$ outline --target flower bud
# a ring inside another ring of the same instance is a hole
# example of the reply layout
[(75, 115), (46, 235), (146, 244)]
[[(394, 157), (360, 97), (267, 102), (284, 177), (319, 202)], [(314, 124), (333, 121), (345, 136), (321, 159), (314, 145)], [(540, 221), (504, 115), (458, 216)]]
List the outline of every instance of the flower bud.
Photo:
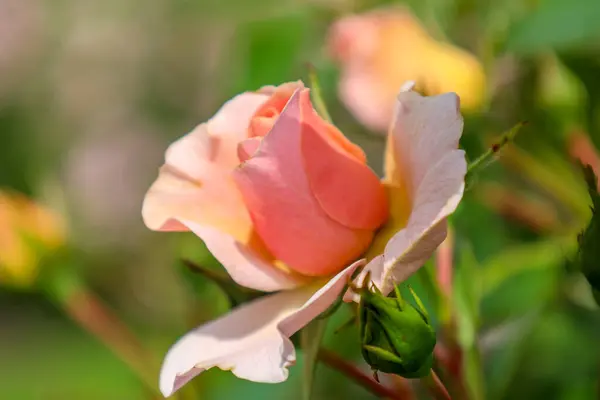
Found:
[(427, 314), (416, 294), (411, 290), (417, 304), (417, 308), (402, 299), (397, 286), (392, 297), (383, 296), (375, 287), (375, 292), (365, 289), (361, 289), (360, 314), (360, 329), (363, 357), (375, 372), (379, 371), (398, 375), (408, 378), (425, 377), (430, 371), (433, 359), (433, 351), (436, 341), (435, 331), (429, 323)]

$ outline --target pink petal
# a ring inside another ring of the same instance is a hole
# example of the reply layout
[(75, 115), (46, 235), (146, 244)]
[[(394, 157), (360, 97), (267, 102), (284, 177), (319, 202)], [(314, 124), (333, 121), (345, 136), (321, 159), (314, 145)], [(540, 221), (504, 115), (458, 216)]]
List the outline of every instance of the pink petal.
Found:
[[(446, 237), (446, 217), (454, 211), (462, 198), (466, 168), (465, 152), (457, 149), (463, 125), (458, 106), (458, 97), (452, 93), (431, 97), (423, 97), (414, 92), (407, 91), (399, 94), (395, 123), (390, 132), (393, 148), (389, 148), (386, 169), (386, 179), (392, 184), (405, 188), (408, 194), (412, 208), (406, 227), (398, 232), (386, 245), (383, 260), (375, 259), (365, 267), (365, 272), (371, 270), (374, 281), (384, 293), (390, 292), (393, 284), (404, 280), (422, 266)], [(412, 85), (405, 88), (410, 91)]]
[[(456, 209), (462, 197), (464, 188), (464, 176), (466, 172), (466, 162), (464, 152), (460, 150), (453, 150), (429, 170), (416, 194), (414, 207), (406, 228), (398, 232), (388, 243), (385, 249), (382, 269), (379, 261), (373, 260), (364, 270), (373, 269), (373, 279), (376, 285), (386, 294), (390, 292), (394, 283), (402, 282), (422, 266), (429, 258), (446, 237), (447, 228), (446, 217)], [(377, 270), (382, 273), (376, 275)]]
[(387, 198), (384, 188), (376, 174), (368, 167), (364, 161), (358, 159), (348, 152), (325, 134), (329, 131), (329, 126), (319, 118), (315, 118), (316, 114), (312, 107), (308, 96), (305, 96), (301, 106), (304, 124), (301, 141), (305, 170), (312, 192), (327, 215), (344, 226), (356, 229), (362, 229), (375, 230), (384, 223), (388, 215), (388, 207)]
[(258, 253), (256, 247), (251, 247), (250, 241), (254, 233), (252, 222), (241, 195), (231, 177), (231, 171), (237, 164), (237, 146), (240, 138), (246, 138), (248, 122), (251, 116), (264, 99), (265, 95), (243, 94), (226, 103), (208, 123), (200, 125), (192, 132), (172, 144), (167, 151), (165, 165), (161, 168), (159, 176), (146, 195), (142, 211), (144, 221), (150, 229), (167, 231), (172, 230), (182, 231), (192, 230), (205, 241), (208, 248), (224, 266), (233, 279), (241, 285), (258, 290), (273, 291), (295, 287), (300, 283), (299, 279), (277, 268)]
[(273, 256), (296, 271), (306, 275), (320, 276), (335, 273), (362, 253), (371, 241), (372, 231), (350, 229), (331, 219), (323, 210), (313, 194), (306, 175), (301, 147), (302, 129), (300, 115), (300, 101), (301, 91), (297, 91), (292, 97), (271, 131), (263, 140), (256, 154), (236, 170), (233, 175), (239, 189), (242, 193), (256, 230)]
[(208, 131), (212, 138), (217, 138), (215, 162), (224, 167), (231, 169), (235, 168), (239, 163), (237, 156), (237, 144), (248, 137), (248, 130), (251, 119), (256, 112), (269, 98), (267, 94), (251, 93), (243, 93), (224, 104), (217, 114), (208, 122)]
[[(393, 145), (385, 155), (393, 160), (386, 160), (386, 178), (405, 181), (411, 199), (418, 189), (424, 176), (445, 154), (458, 148), (458, 144), (463, 128), (463, 119), (460, 113), (458, 96), (454, 93), (446, 93), (438, 96), (424, 97), (411, 90), (412, 86), (407, 86), (403, 89), (410, 89), (399, 93), (394, 121), (390, 133)], [(396, 165), (396, 171), (390, 171), (390, 165)]]
[(279, 269), (253, 249), (237, 240), (232, 236), (213, 227), (199, 224), (192, 221), (180, 220), (179, 222), (185, 226), (203, 240), (209, 251), (223, 266), (234, 281), (242, 286), (262, 291), (268, 292), (294, 288), (306, 282), (306, 278), (295, 275), (289, 272)]
[(199, 126), (192, 132), (172, 144), (167, 151), (165, 164), (160, 170), (159, 176), (147, 193), (143, 203), (142, 214), (145, 224), (152, 230), (177, 231), (188, 230), (176, 221), (181, 219), (215, 227), (242, 240), (248, 236), (252, 229), (251, 221), (240, 194), (229, 175), (229, 171), (211, 161), (211, 138), (207, 130), (207, 124)]
[(238, 165), (237, 148), (238, 142), (246, 138), (249, 121), (256, 110), (269, 97), (263, 94), (245, 93), (235, 97), (223, 105), (216, 115), (207, 122), (196, 127), (192, 132), (173, 143), (166, 152), (165, 161), (158, 178), (145, 197), (142, 213), (145, 223), (152, 230), (186, 230), (176, 219), (183, 219), (217, 227), (241, 239), (249, 233), (251, 222), (240, 195), (229, 175), (231, 170)]
[(389, 126), (393, 115), (393, 100), (380, 91), (381, 78), (372, 72), (371, 61), (378, 48), (380, 23), (375, 19), (362, 16), (348, 16), (337, 21), (332, 25), (328, 37), (328, 49), (331, 57), (341, 64), (341, 75), (339, 83), (339, 95), (344, 104), (361, 123), (374, 132), (385, 132)]
[(224, 370), (230, 370), (238, 377), (257, 382), (278, 383), (286, 380), (288, 376), (287, 368), (295, 363), (295, 350), (289, 338), (296, 332), (327, 309), (337, 299), (349, 278), (361, 261), (358, 261), (345, 269), (323, 286), (313, 285), (264, 297), (237, 308), (225, 316), (193, 330), (181, 338), (169, 351), (165, 358), (160, 375), (160, 389), (165, 396), (170, 396), (194, 377), (202, 372), (215, 366)]
[(257, 137), (252, 137), (241, 141), (238, 145), (238, 156), (240, 163), (246, 161), (253, 156), (256, 151), (257, 151), (260, 144), (263, 138)]
[(339, 95), (345, 105), (356, 119), (371, 131), (376, 132), (385, 133), (393, 116), (393, 104), (388, 97), (382, 94), (378, 87), (379, 83), (376, 78), (370, 71), (366, 70), (360, 65), (349, 65), (341, 73), (339, 85)]

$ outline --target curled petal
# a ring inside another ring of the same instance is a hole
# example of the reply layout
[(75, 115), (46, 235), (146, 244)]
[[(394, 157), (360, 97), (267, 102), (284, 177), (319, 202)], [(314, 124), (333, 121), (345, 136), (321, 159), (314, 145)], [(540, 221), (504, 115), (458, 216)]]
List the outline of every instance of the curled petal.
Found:
[(165, 164), (160, 170), (159, 176), (146, 194), (142, 210), (142, 215), (145, 223), (150, 229), (165, 231), (187, 231), (188, 229), (177, 220), (193, 221), (200, 224), (214, 227), (234, 236), (242, 241), (250, 234), (252, 224), (240, 194), (227, 171), (211, 161), (211, 138), (207, 131), (207, 127), (204, 123), (187, 135), (172, 144), (167, 151)]
[(463, 119), (459, 109), (459, 97), (454, 93), (446, 93), (438, 96), (424, 97), (411, 90), (412, 86), (406, 85), (398, 97), (394, 121), (389, 134), (390, 140), (386, 154), (386, 181), (398, 186), (406, 187), (411, 198), (421, 185), (421, 181), (431, 167), (449, 152), (457, 149), (459, 140), (463, 129)]
[(236, 167), (238, 163), (237, 152), (237, 144), (248, 136), (248, 127), (253, 116), (260, 107), (269, 99), (269, 95), (258, 93), (244, 93), (235, 97), (223, 105), (219, 112), (208, 121), (208, 131), (211, 136), (216, 142), (214, 150), (215, 162), (228, 169), (232, 169)]
[(383, 266), (380, 260), (373, 260), (364, 270), (369, 270), (374, 267), (372, 274), (374, 282), (385, 294), (390, 292), (394, 283), (401, 282), (407, 278), (425, 263), (445, 238), (447, 230), (446, 217), (454, 211), (462, 198), (464, 187), (464, 176), (466, 172), (466, 162), (464, 152), (460, 150), (453, 150), (444, 157), (432, 168), (428, 172), (415, 196), (415, 205), (406, 227), (395, 235), (388, 243), (384, 251)]
[(341, 267), (359, 256), (370, 243), (373, 233), (367, 230), (350, 229), (334, 220), (324, 211), (312, 192), (305, 167), (305, 160), (302, 150), (301, 96), (308, 96), (308, 91), (297, 90), (289, 101), (273, 128), (263, 140), (254, 156), (243, 164), (234, 172), (233, 176), (249, 210), (256, 230), (273, 256), (301, 274), (315, 276), (325, 276), (339, 271)]
[(353, 153), (355, 145), (350, 142), (334, 127), (320, 119), (314, 118), (316, 114), (311, 105), (308, 96), (302, 98), (303, 129), (301, 141), (305, 170), (312, 192), (327, 215), (344, 226), (357, 229), (366, 229), (375, 230), (385, 221), (388, 215), (388, 206), (385, 190), (376, 174), (368, 167), (362, 150), (358, 149), (358, 154)]
[(244, 162), (251, 158), (257, 150), (262, 140), (260, 137), (252, 137), (241, 141), (238, 145), (238, 157), (240, 162)]
[(239, 307), (228, 314), (196, 329), (183, 336), (169, 351), (164, 361), (160, 375), (160, 389), (165, 396), (169, 396), (200, 373), (215, 366), (225, 370), (230, 370), (238, 377), (257, 382), (275, 383), (285, 381), (288, 376), (287, 367), (295, 363), (295, 350), (289, 337), (306, 325), (329, 307), (339, 296), (351, 274), (361, 262), (359, 261), (345, 269), (323, 286), (313, 285), (264, 297)]
[(246, 137), (248, 124), (255, 111), (269, 97), (264, 94), (244, 93), (227, 102), (208, 122), (198, 126), (190, 133), (173, 143), (166, 152), (165, 165), (161, 168), (159, 176), (150, 189), (145, 198), (142, 213), (146, 225), (152, 230), (187, 230), (184, 226), (176, 222), (179, 218), (216, 227), (243, 240), (249, 233), (251, 222), (240, 195), (228, 173), (239, 163), (237, 144)]
[[(389, 292), (393, 284), (404, 280), (422, 266), (446, 237), (446, 217), (454, 211), (463, 195), (466, 164), (464, 152), (457, 149), (463, 125), (458, 105), (458, 97), (452, 93), (431, 97), (424, 97), (411, 91), (413, 85), (407, 85), (399, 95), (395, 122), (391, 129), (386, 157), (386, 184), (393, 188), (398, 198), (393, 204), (407, 205), (401, 215), (392, 215), (389, 221), (397, 223), (399, 230), (392, 236), (388, 229), (382, 229), (380, 233), (391, 237), (383, 249), (383, 259), (373, 259), (364, 270), (372, 272), (373, 281), (385, 293)], [(381, 243), (376, 236), (375, 244)]]

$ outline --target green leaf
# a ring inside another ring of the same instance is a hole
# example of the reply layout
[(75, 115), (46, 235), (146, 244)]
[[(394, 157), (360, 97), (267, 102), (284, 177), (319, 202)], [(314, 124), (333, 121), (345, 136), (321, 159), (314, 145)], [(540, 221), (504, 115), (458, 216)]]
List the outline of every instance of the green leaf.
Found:
[(594, 39), (600, 38), (600, 3), (596, 0), (545, 0), (535, 10), (513, 26), (506, 45), (508, 50), (522, 54), (537, 54), (552, 50), (567, 50), (584, 44), (593, 43)]
[(302, 394), (302, 400), (310, 400), (312, 394), (314, 383), (314, 379), (317, 366), (317, 359), (319, 350), (325, 331), (328, 319), (315, 319), (300, 331), (300, 342), (303, 353), (303, 371)]

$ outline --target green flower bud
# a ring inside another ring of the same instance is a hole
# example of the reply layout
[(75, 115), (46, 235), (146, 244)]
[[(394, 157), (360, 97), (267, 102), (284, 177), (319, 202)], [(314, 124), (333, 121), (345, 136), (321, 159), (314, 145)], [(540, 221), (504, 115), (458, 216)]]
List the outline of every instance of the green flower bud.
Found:
[(384, 296), (375, 288), (375, 292), (363, 288), (360, 293), (361, 297), (359, 312), (360, 318), (360, 330), (363, 357), (375, 372), (379, 371), (399, 375), (406, 378), (416, 378), (428, 375), (432, 366), (433, 356), (433, 350), (436, 343), (436, 336), (433, 328), (429, 323), (427, 314), (416, 294), (411, 290), (417, 304), (416, 308), (402, 299), (398, 288), (396, 286), (393, 298)]

